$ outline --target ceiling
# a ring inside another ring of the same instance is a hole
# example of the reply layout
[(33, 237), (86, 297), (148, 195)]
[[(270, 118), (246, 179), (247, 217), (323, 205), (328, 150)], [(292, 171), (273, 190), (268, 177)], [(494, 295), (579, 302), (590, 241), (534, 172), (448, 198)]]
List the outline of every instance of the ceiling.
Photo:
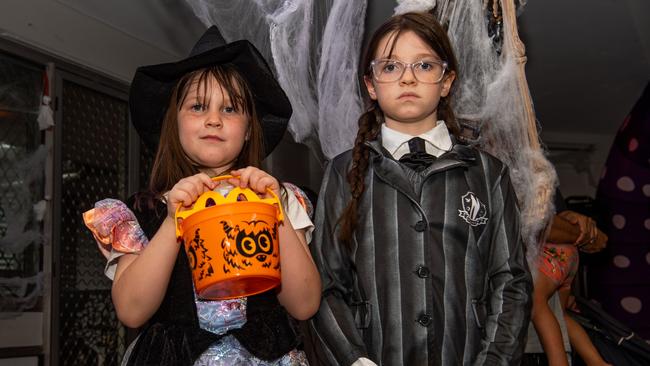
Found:
[(160, 48), (178, 57), (187, 54), (195, 40), (202, 34), (206, 27), (196, 17), (184, 0), (143, 0), (139, 1), (125, 0), (113, 0), (109, 1), (95, 0), (54, 0), (57, 2), (102, 22), (153, 45), (158, 44)]
[(650, 79), (650, 3), (645, 0), (576, 0), (572, 1), (550, 0), (530, 0), (519, 20), (520, 35), (527, 48), (528, 61), (526, 72), (538, 119), (546, 130), (603, 134), (614, 134)]

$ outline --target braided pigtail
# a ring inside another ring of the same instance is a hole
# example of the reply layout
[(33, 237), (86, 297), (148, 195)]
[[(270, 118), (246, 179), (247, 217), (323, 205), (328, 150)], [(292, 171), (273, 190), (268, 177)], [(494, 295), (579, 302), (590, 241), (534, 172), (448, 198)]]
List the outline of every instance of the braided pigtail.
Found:
[(357, 134), (352, 152), (352, 166), (347, 175), (347, 180), (349, 184), (351, 192), (351, 199), (339, 220), (341, 227), (339, 238), (343, 243), (349, 244), (358, 222), (357, 206), (362, 195), (365, 189), (364, 179), (368, 168), (369, 160), (369, 149), (364, 142), (373, 140), (378, 137), (383, 116), (381, 111), (378, 107), (375, 101), (370, 109), (359, 118), (359, 129)]
[(444, 120), (447, 127), (449, 131), (454, 137), (459, 138), (461, 134), (461, 129), (459, 124), (454, 114), (450, 96), (440, 98), (438, 106), (438, 119)]

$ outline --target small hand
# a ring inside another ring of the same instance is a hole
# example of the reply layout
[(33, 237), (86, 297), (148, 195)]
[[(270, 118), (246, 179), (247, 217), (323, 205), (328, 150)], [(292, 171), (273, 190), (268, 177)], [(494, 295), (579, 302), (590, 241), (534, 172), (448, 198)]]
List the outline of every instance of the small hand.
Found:
[(580, 311), (577, 304), (575, 300), (575, 296), (571, 295), (569, 295), (567, 299), (566, 308), (574, 312), (579, 313), (580, 313)]
[(580, 250), (587, 253), (593, 253), (598, 252), (602, 250), (607, 246), (608, 236), (601, 231), (597, 229), (597, 235), (595, 239), (589, 243), (584, 245), (580, 247)]
[(198, 174), (188, 177), (182, 179), (177, 182), (168, 193), (167, 200), (168, 216), (173, 219), (174, 219), (176, 211), (179, 205), (186, 207), (190, 207), (202, 193), (214, 189), (217, 183), (212, 180), (206, 173), (199, 173)]
[(607, 236), (598, 229), (594, 220), (584, 215), (568, 210), (560, 213), (558, 215), (573, 224), (578, 226), (580, 230), (580, 233), (574, 244), (579, 247), (583, 251), (589, 253), (597, 252), (601, 250), (605, 247), (607, 240)]
[(267, 189), (269, 189), (279, 197), (280, 193), (280, 185), (277, 179), (267, 173), (266, 172), (255, 167), (250, 166), (245, 168), (231, 171), (233, 178), (229, 179), (228, 182), (233, 185), (243, 188), (249, 188), (258, 193), (264, 195), (264, 199), (269, 197)]
[(578, 225), (580, 232), (579, 236), (576, 240), (575, 243), (578, 247), (586, 244), (591, 241), (592, 237), (594, 237), (593, 233), (593, 229), (595, 226), (594, 221), (588, 217), (572, 211), (567, 210), (557, 214), (561, 217), (565, 219), (574, 225)]

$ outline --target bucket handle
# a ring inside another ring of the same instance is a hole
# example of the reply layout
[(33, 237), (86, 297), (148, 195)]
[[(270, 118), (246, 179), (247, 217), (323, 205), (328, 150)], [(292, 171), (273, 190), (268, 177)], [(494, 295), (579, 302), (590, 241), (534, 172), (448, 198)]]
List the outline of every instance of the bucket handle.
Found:
[[(208, 198), (212, 198), (216, 205), (233, 202), (228, 202), (229, 199), (236, 199), (240, 194), (245, 196), (248, 201), (261, 202), (273, 205), (277, 204), (277, 218), (278, 222), (283, 222), (284, 216), (282, 205), (280, 200), (277, 196), (271, 189), (267, 188), (267, 192), (273, 197), (269, 198), (260, 198), (255, 192), (248, 188), (243, 188), (236, 186), (227, 195), (226, 197), (217, 192), (212, 191), (204, 192), (194, 203), (195, 208), (198, 202), (204, 205)], [(184, 206), (180, 205), (176, 208), (175, 218), (176, 238), (180, 238), (182, 235), (179, 223), (179, 219), (184, 219), (195, 212), (194, 208), (181, 211)], [(210, 178), (214, 181), (220, 181), (232, 178), (234, 177), (231, 175), (225, 175)]]

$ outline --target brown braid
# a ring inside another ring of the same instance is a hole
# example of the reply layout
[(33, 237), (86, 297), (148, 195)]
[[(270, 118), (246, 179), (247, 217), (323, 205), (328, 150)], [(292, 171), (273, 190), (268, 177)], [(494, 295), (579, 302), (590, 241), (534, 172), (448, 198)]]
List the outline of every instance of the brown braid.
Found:
[(352, 166), (347, 176), (347, 180), (349, 184), (352, 197), (339, 220), (341, 227), (339, 238), (343, 243), (349, 243), (357, 225), (358, 220), (357, 209), (358, 203), (365, 189), (364, 179), (369, 165), (369, 149), (364, 143), (376, 139), (380, 131), (381, 123), (383, 115), (375, 101), (368, 110), (359, 119), (359, 129), (357, 134), (352, 152)]

